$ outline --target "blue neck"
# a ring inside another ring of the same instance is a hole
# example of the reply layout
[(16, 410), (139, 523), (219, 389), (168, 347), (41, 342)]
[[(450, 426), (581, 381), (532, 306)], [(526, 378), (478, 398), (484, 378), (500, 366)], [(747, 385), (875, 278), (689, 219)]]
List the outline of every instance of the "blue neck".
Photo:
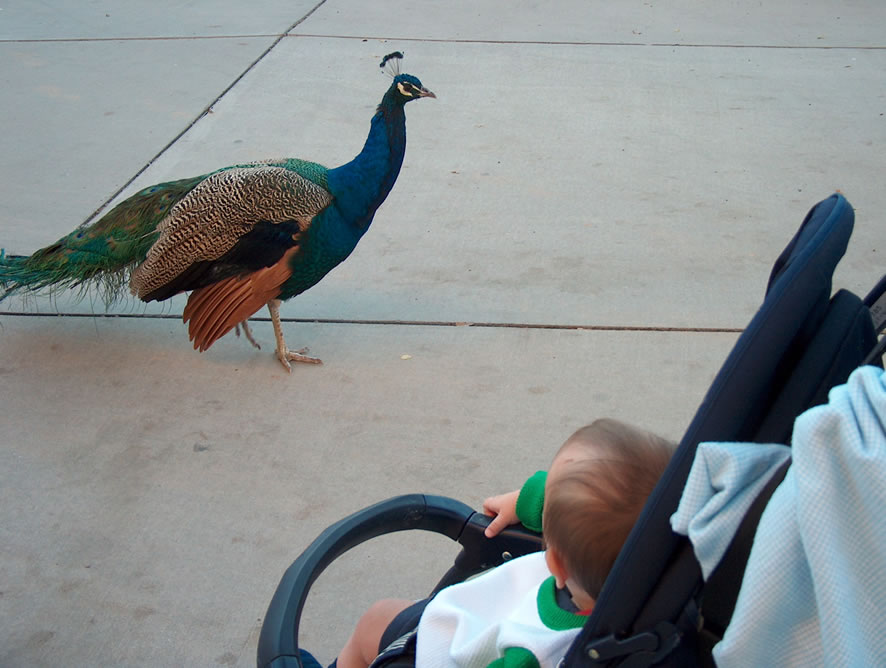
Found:
[(383, 202), (395, 183), (400, 170), (405, 152), (406, 135), (403, 103), (394, 99), (393, 92), (389, 91), (384, 97), (372, 119), (369, 133), (362, 151), (351, 161), (328, 172), (327, 176), (329, 189), (335, 198), (335, 204), (346, 221), (356, 226), (361, 234), (370, 224), (376, 210)]

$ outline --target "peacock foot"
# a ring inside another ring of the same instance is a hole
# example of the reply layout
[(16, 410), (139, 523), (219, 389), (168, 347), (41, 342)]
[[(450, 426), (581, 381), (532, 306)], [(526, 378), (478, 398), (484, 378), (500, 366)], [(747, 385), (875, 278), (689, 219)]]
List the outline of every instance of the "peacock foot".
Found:
[(291, 373), (291, 367), (290, 362), (294, 362), (316, 364), (322, 364), (322, 360), (317, 358), (310, 357), (304, 354), (308, 351), (308, 348), (303, 348), (297, 351), (292, 351), (287, 348), (277, 348), (277, 356), (279, 360), (287, 370)]
[(239, 337), (241, 328), (242, 327), (244, 336), (255, 348), (260, 350), (261, 348), (260, 344), (256, 341), (246, 320), (245, 320), (235, 326), (235, 332), (237, 337)]

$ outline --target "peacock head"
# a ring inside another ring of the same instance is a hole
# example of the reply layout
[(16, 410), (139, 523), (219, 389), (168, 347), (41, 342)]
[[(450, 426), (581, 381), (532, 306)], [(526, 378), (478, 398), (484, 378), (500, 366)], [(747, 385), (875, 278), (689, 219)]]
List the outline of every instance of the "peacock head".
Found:
[(402, 104), (414, 99), (425, 97), (436, 98), (435, 94), (423, 86), (420, 80), (416, 77), (399, 71), (400, 60), (404, 57), (400, 51), (386, 55), (381, 61), (380, 68), (387, 71), (394, 80), (388, 93), (398, 102)]

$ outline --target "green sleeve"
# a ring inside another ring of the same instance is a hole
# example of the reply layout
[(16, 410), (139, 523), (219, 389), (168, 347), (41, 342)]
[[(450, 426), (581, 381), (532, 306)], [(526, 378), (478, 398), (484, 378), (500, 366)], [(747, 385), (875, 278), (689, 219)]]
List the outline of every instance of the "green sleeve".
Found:
[(507, 647), (503, 656), (490, 663), (487, 668), (539, 668), (540, 664), (536, 658), (529, 650), (518, 647)]
[(538, 471), (529, 478), (521, 489), (516, 506), (517, 517), (523, 525), (532, 530), (538, 532), (542, 532), (542, 515), (544, 499), (544, 493), (547, 474), (545, 471)]

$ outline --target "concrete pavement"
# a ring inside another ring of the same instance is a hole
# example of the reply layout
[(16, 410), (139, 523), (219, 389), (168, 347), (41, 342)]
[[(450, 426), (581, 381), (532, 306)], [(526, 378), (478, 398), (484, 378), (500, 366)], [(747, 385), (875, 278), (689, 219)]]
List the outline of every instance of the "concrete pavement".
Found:
[[(0, 304), (0, 400), (4, 409), (0, 462), (0, 665), (250, 666), (264, 610), (282, 571), (325, 526), (359, 508), (395, 494), (419, 491), (450, 495), (470, 503), (523, 482), (575, 428), (601, 415), (619, 416), (678, 439), (737, 334), (759, 304), (771, 263), (812, 205), (839, 187), (857, 208), (856, 231), (836, 283), (862, 293), (883, 272), (886, 52), (881, 32), (886, 10), (880, 3), (744, 6), (718, 1), (701, 13), (695, 3), (559, 3), (557, 12), (533, 2), (367, 4), (350, 1), (227, 3), (120, 3), (77, 7), (58, 1), (5, 5), (0, 12), (0, 111), (6, 122), (0, 137), (0, 247), (25, 254), (54, 241), (113, 200), (143, 186), (249, 160), (290, 155), (338, 165), (358, 152), (386, 83), (376, 67), (382, 54), (405, 50), (404, 67), (439, 96), (407, 107), (409, 141), (399, 182), (355, 253), (318, 286), (283, 306), (287, 341), (325, 359), (322, 367), (297, 367), (289, 377), (271, 356), (272, 332), (263, 312), (255, 325), (262, 352), (229, 335), (202, 356), (191, 350), (180, 315), (183, 299), (147, 306), (125, 300), (106, 310), (96, 297), (12, 298)], [(364, 606), (380, 595), (422, 596), (455, 553), (436, 537), (396, 535), (348, 554), (319, 581), (308, 605), (303, 640), (321, 658), (330, 660)]]

